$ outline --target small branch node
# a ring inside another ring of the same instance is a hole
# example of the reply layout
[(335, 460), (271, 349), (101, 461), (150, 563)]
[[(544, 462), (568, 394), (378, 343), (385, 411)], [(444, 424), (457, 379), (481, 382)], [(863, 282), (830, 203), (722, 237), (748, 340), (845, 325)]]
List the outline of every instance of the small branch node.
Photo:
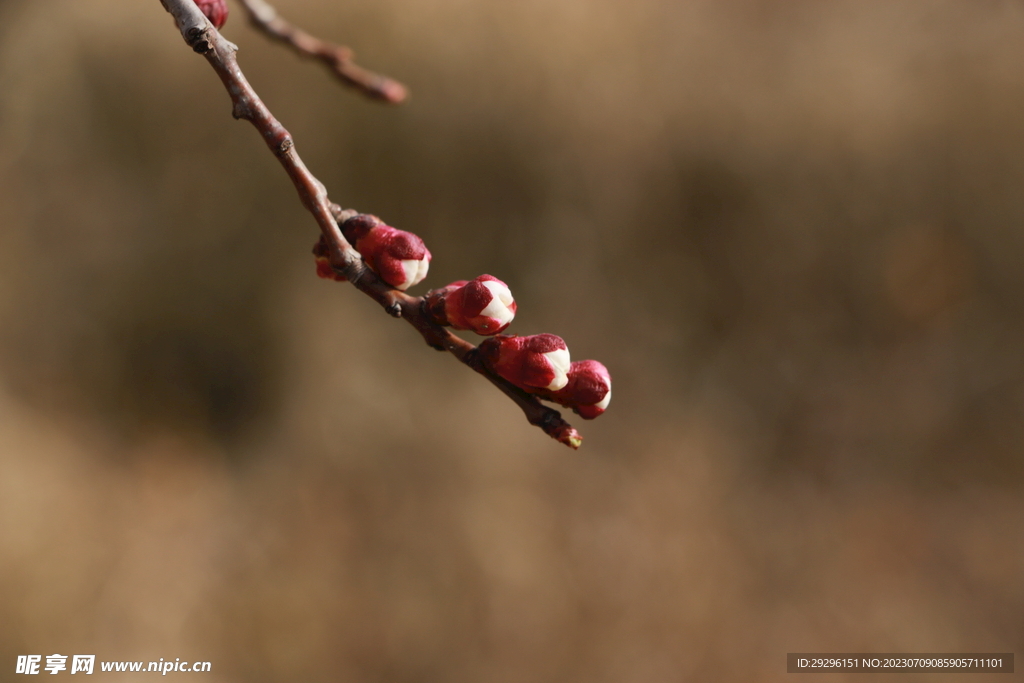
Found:
[(188, 29), (186, 36), (186, 43), (197, 53), (202, 54), (206, 54), (213, 50), (213, 44), (208, 35), (208, 27), (205, 28), (196, 26)]

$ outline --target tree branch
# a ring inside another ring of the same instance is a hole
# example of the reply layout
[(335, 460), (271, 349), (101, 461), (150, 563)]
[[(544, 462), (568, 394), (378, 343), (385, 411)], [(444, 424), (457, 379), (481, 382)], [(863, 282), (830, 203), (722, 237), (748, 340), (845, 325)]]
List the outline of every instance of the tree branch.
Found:
[(307, 33), (280, 17), (275, 8), (264, 0), (239, 0), (249, 16), (252, 24), (269, 36), (288, 45), (300, 54), (320, 60), (344, 83), (359, 90), (369, 97), (395, 104), (402, 102), (407, 96), (407, 89), (399, 82), (361, 67), (353, 62), (354, 53), (348, 48), (323, 41)]
[(521, 408), (530, 423), (539, 427), (552, 438), (575, 449), (581, 445), (582, 437), (557, 411), (540, 403), (537, 398), (492, 373), (481, 361), (476, 347), (429, 319), (423, 297), (413, 297), (389, 286), (365, 265), (360, 255), (347, 241), (339, 228), (339, 222), (357, 213), (330, 202), (324, 185), (312, 175), (299, 157), (291, 136), (260, 99), (239, 68), (235, 54), (237, 47), (222, 37), (191, 0), (160, 0), (165, 8), (172, 14), (186, 43), (205, 57), (222, 81), (231, 99), (233, 116), (250, 122), (260, 133), (291, 179), (303, 204), (313, 215), (328, 245), (330, 265), (356, 287), (376, 301), (392, 316), (403, 318), (417, 329), (430, 347), (449, 352), (466, 365), (486, 377)]

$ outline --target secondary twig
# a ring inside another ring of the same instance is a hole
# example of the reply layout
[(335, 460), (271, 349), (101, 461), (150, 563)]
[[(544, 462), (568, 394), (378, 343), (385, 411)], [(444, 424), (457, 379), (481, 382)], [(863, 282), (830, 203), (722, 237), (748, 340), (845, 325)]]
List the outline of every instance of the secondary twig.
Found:
[(339, 79), (370, 97), (392, 103), (400, 103), (407, 97), (407, 90), (402, 84), (390, 78), (363, 68), (354, 63), (352, 51), (348, 48), (323, 41), (307, 33), (280, 17), (275, 8), (264, 0), (239, 0), (249, 16), (252, 24), (268, 35), (290, 46), (300, 54), (318, 59), (327, 65)]
[(325, 187), (309, 171), (299, 157), (290, 134), (270, 112), (243, 75), (235, 56), (237, 47), (228, 41), (210, 24), (192, 0), (160, 0), (173, 16), (187, 44), (205, 57), (223, 82), (232, 100), (234, 117), (247, 120), (254, 125), (291, 178), (303, 204), (314, 216), (328, 245), (330, 266), (345, 276), (347, 280), (376, 301), (391, 315), (403, 318), (419, 331), (429, 345), (436, 349), (448, 351), (465, 364), (486, 377), (521, 407), (529, 421), (557, 440), (575, 449), (580, 446), (583, 437), (562, 418), (559, 412), (540, 403), (537, 398), (490, 372), (481, 362), (476, 347), (433, 322), (426, 314), (423, 298), (410, 296), (389, 286), (364, 264), (360, 256), (344, 237), (337, 221), (354, 214), (329, 201)]

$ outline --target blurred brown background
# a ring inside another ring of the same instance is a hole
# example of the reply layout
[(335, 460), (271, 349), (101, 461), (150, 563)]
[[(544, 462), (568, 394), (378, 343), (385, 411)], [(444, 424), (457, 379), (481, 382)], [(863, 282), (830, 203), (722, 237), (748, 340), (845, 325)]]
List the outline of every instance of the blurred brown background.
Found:
[(575, 454), (528, 425), (511, 402), (350, 288), (317, 280), (309, 251), (318, 231), (252, 127), (231, 119), (228, 98), (210, 68), (186, 47), (157, 0), (4, 0), (0, 19), (0, 681), (13, 680), (17, 654), (96, 654), (99, 660), (211, 660), (210, 681), (563, 682), (783, 681), (786, 651), (1018, 651), (1024, 631), (1024, 3), (996, 1), (538, 0), (278, 0), (286, 17), (355, 49), (362, 63), (407, 82), (413, 99), (398, 109), (367, 102), (248, 28), (237, 5), (224, 33), (241, 46), (240, 64), (335, 200), (422, 235), (435, 255), (428, 286), (487, 272), (508, 281), (521, 307), (513, 332), (562, 334), (576, 358), (601, 358), (616, 378), (611, 411), (581, 428), (587, 441)]

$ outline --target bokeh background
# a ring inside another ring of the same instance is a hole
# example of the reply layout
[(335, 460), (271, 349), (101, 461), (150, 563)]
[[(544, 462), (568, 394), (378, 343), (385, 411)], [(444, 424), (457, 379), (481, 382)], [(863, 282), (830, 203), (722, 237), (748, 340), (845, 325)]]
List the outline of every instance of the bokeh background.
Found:
[(610, 412), (582, 428), (585, 447), (572, 453), (527, 424), (512, 402), (349, 287), (317, 280), (309, 251), (318, 230), (251, 126), (232, 120), (227, 96), (207, 64), (186, 47), (157, 0), (5, 0), (0, 6), (0, 681), (13, 680), (17, 654), (96, 654), (99, 660), (211, 660), (207, 681), (569, 682), (783, 681), (787, 651), (894, 652), (1022, 651), (1024, 616), (1024, 3), (998, 0), (632, 0), (278, 0), (287, 18), (355, 49), (362, 63), (405, 81), (413, 96), (402, 108), (369, 103), (249, 28), (236, 5), (224, 33), (241, 46), (240, 64), (334, 199), (422, 235), (435, 255), (428, 286), (491, 272), (511, 284), (521, 311), (511, 332), (562, 334), (576, 358), (601, 358), (616, 379)]

